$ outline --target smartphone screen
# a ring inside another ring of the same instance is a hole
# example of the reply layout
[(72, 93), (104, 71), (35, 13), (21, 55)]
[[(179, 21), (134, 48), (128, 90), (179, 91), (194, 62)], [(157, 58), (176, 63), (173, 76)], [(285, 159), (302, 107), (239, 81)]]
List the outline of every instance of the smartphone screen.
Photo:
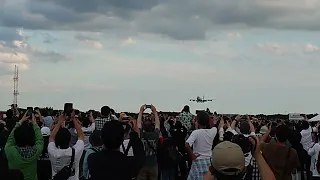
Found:
[(30, 116), (31, 118), (33, 111), (33, 107), (27, 107), (27, 112), (28, 110), (27, 115), (28, 116)]
[(146, 105), (146, 108), (151, 108), (151, 105)]
[(68, 116), (70, 116), (73, 110), (73, 103), (65, 103), (64, 106), (64, 113)]

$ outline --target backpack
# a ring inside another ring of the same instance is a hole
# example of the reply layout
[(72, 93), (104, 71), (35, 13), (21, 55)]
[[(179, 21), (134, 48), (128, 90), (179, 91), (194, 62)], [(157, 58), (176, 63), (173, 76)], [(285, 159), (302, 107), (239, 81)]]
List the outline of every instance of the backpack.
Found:
[(75, 150), (76, 149), (72, 148), (72, 154), (71, 161), (69, 165), (62, 168), (53, 178), (53, 180), (68, 180), (68, 179), (71, 175), (73, 171), (72, 167), (74, 163), (75, 155)]
[(126, 149), (124, 145), (122, 142), (122, 147), (124, 155), (127, 156), (128, 156), (128, 153), (130, 149), (132, 146), (131, 140), (129, 140), (129, 142), (127, 146), (127, 147)]
[(319, 151), (317, 160), (316, 164), (316, 168), (318, 173), (320, 173), (320, 153)]

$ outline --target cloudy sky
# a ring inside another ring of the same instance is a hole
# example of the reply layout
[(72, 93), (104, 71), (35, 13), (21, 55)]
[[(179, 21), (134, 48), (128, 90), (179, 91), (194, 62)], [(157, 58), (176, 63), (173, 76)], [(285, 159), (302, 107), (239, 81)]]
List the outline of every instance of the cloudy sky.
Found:
[[(0, 109), (4, 110), (12, 103), (13, 75), (14, 65), (19, 65), (20, 74), (19, 91), (19, 106), (51, 106), (61, 109), (65, 102), (73, 102), (75, 107), (84, 110), (91, 108), (98, 109), (103, 105), (109, 105), (119, 111), (137, 111), (141, 104), (152, 103), (162, 110), (180, 110), (183, 105), (189, 104), (193, 110), (206, 107), (227, 113), (254, 113), (319, 112), (320, 93), (320, 1), (316, 0), (163, 0), (37, 0), (0, 0)], [(217, 99), (212, 103), (201, 106), (187, 100), (198, 96)]]

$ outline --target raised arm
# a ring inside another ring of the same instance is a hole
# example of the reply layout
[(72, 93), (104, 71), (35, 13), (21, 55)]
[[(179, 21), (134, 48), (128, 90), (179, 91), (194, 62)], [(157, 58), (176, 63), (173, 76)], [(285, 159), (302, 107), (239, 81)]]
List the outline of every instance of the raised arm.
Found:
[(83, 141), (84, 139), (84, 134), (82, 130), (81, 126), (77, 119), (73, 116), (71, 117), (75, 127), (78, 137), (78, 139)]
[(257, 161), (258, 166), (261, 178), (261, 180), (276, 180), (274, 174), (269, 166), (266, 162), (261, 153), (260, 144), (259, 139), (255, 136), (249, 139), (252, 144), (256, 144), (256, 148), (254, 152), (253, 151), (253, 156), (254, 156), (256, 161)]
[(142, 129), (142, 120), (143, 112), (145, 111), (146, 107), (147, 106), (143, 105), (140, 107), (140, 109), (137, 121), (137, 127), (140, 129)]
[(155, 127), (156, 129), (160, 129), (160, 121), (158, 113), (154, 105), (151, 105), (151, 109), (153, 114), (154, 114), (155, 122)]
[(35, 146), (37, 150), (36, 155), (32, 157), (34, 158), (38, 158), (41, 154), (43, 150), (44, 142), (43, 135), (42, 137), (41, 131), (38, 125), (34, 114), (32, 114), (32, 119), (33, 127), (35, 134)]
[(59, 117), (58, 122), (55, 126), (49, 138), (49, 142), (55, 142), (55, 137), (57, 133), (58, 132), (62, 125), (65, 120), (65, 116), (62, 112)]

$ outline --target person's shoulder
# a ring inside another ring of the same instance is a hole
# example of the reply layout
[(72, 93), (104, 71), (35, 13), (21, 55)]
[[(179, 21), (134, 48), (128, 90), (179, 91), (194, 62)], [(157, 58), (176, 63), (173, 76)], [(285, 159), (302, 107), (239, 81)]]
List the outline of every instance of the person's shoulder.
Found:
[(291, 146), (291, 150), (290, 150), (294, 157), (295, 155), (298, 156), (298, 155), (297, 151), (293, 148)]
[(73, 148), (78, 149), (83, 149), (84, 147), (84, 141), (79, 139), (79, 141), (78, 139), (76, 143), (73, 147)]

